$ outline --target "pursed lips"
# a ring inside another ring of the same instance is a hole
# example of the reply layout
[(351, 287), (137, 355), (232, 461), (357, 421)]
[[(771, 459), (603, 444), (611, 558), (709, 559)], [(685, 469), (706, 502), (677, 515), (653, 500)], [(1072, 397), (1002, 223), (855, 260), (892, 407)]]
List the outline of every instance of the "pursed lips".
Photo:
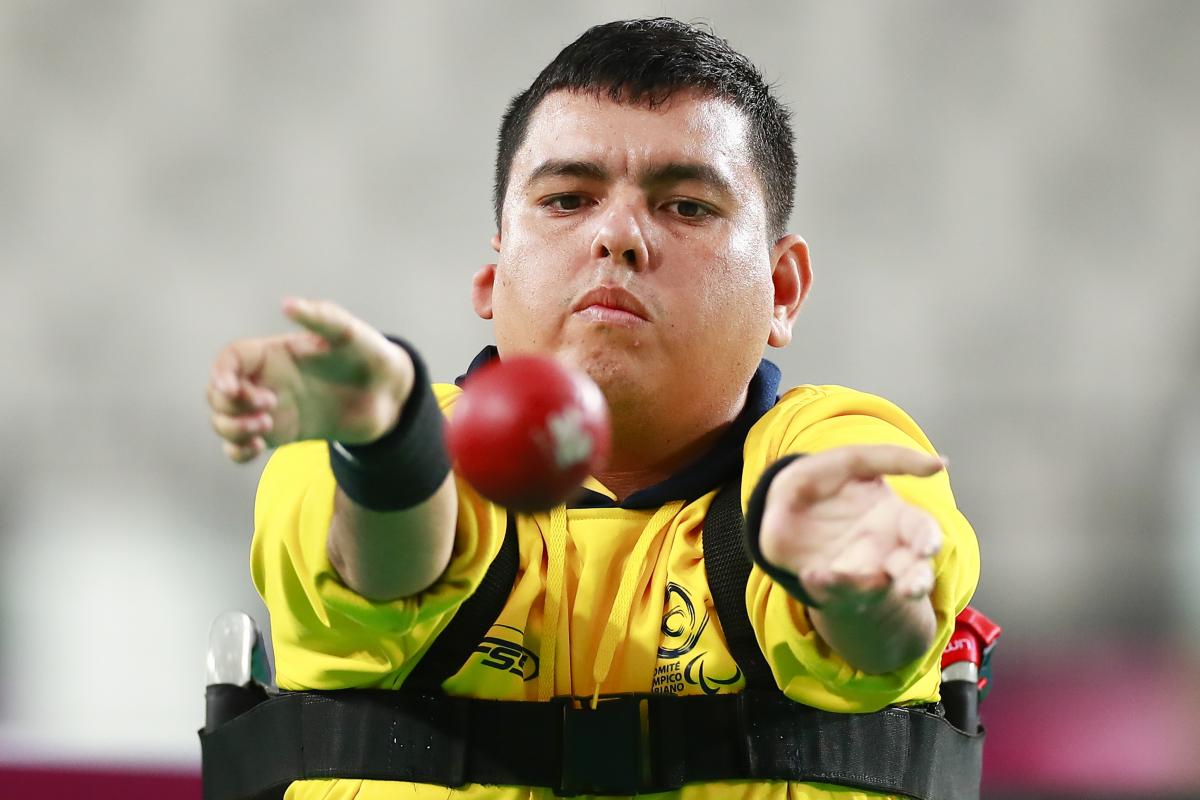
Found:
[(630, 326), (648, 323), (648, 314), (644, 306), (636, 296), (626, 290), (615, 287), (596, 287), (583, 295), (573, 308), (575, 314), (591, 321)]

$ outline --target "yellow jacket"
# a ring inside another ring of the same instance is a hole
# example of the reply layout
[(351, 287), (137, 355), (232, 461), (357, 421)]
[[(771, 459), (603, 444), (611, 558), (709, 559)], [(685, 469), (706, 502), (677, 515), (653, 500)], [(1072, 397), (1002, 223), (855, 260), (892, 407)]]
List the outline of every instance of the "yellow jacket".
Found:
[[(482, 648), (442, 687), (448, 694), (509, 700), (655, 691), (685, 695), (736, 692), (745, 684), (724, 643), (705, 576), (700, 526), (717, 487), (700, 496), (642, 510), (615, 506), (558, 508), (546, 513), (516, 516), (520, 558), (515, 587)], [(336, 487), (324, 442), (303, 442), (278, 449), (266, 467), (256, 497), (252, 577), (270, 613), (278, 685), (283, 689), (397, 688), (480, 581), (504, 538), (507, 514), (460, 480), (457, 536), (451, 563), (437, 583), (419, 595), (382, 603), (367, 600), (344, 585), (329, 562), (325, 547)], [(823, 643), (810, 625), (803, 606), (755, 567), (745, 591), (749, 619), (780, 688), (794, 701), (836, 712), (870, 712), (887, 706), (936, 701), (939, 697), (940, 655), (953, 630), (955, 616), (968, 604), (978, 580), (979, 560), (974, 532), (956, 507), (945, 472), (928, 478), (896, 477), (886, 479), (903, 498), (929, 511), (941, 524), (946, 540), (935, 562), (937, 580), (932, 599), (939, 626), (935, 644), (925, 656), (892, 673), (871, 676), (854, 669)], [(847, 444), (893, 443), (933, 452), (933, 447), (908, 415), (882, 398), (836, 386), (802, 386), (788, 392), (750, 428), (743, 444), (742, 501), (744, 506), (764, 469), (786, 453), (819, 451)], [(286, 795), (291, 800), (479, 799), (554, 798), (552, 790), (471, 785), (457, 791), (430, 785), (338, 779), (295, 782)], [(885, 795), (824, 785), (782, 782), (699, 784), (653, 797), (790, 799), (807, 798), (877, 798)], [(444, 412), (451, 414), (459, 389), (439, 383), (434, 389)], [(592, 499), (613, 496), (595, 480), (588, 481)]]

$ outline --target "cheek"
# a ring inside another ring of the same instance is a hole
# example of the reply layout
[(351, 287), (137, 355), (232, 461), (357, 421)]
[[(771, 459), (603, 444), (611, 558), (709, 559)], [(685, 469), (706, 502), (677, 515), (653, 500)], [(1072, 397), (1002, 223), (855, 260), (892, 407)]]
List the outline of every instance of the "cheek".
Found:
[(555, 271), (557, 259), (547, 258), (546, 252), (533, 249), (514, 248), (505, 252), (504, 258), (499, 261), (497, 267), (497, 292), (503, 296), (505, 304), (515, 308), (530, 307), (544, 308), (548, 303), (553, 303), (563, 285), (562, 276)]
[(535, 292), (539, 295), (557, 296), (567, 289), (573, 263), (579, 261), (579, 237), (573, 233), (546, 229), (536, 220), (521, 219), (509, 229), (508, 238), (503, 241), (498, 271), (498, 278), (503, 272), (514, 292)]
[(572, 285), (564, 267), (568, 263), (550, 249), (525, 241), (506, 242), (497, 266), (493, 305), (494, 315), (494, 332), (498, 340), (524, 347), (543, 346), (554, 336), (553, 331), (572, 302)]
[(724, 258), (714, 259), (698, 283), (696, 304), (701, 320), (720, 322), (705, 326), (706, 338), (717, 342), (713, 346), (723, 349), (753, 348), (765, 345), (773, 309), (773, 287), (770, 277), (769, 265), (761, 255), (731, 254)]
[(505, 241), (498, 261), (496, 274), (497, 292), (502, 295), (506, 304), (510, 304), (525, 295), (532, 278), (538, 272), (530, 258), (530, 250), (523, 241), (514, 237)]

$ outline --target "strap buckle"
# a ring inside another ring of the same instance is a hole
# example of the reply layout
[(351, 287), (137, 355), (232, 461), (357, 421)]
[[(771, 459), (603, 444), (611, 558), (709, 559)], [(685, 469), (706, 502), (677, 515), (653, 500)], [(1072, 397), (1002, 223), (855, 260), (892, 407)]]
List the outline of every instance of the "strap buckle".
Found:
[(579, 701), (574, 698), (562, 698), (562, 750), (560, 782), (555, 792), (558, 797), (569, 797), (583, 794), (636, 795), (646, 782), (646, 774), (649, 768), (647, 736), (648, 702), (644, 695), (619, 695), (601, 698), (594, 709), (588, 700)]

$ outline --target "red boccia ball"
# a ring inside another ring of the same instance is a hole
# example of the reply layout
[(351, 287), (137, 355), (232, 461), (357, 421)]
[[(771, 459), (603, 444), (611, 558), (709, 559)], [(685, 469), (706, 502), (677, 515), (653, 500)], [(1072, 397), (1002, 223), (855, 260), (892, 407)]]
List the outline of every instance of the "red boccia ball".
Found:
[(609, 455), (611, 431), (607, 406), (599, 387), (584, 373), (546, 357), (522, 356), (489, 363), (468, 377), (446, 426), (446, 442), (459, 474), (486, 498), (515, 511), (546, 510), (568, 500), (588, 475), (604, 465)]

